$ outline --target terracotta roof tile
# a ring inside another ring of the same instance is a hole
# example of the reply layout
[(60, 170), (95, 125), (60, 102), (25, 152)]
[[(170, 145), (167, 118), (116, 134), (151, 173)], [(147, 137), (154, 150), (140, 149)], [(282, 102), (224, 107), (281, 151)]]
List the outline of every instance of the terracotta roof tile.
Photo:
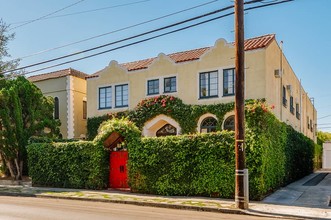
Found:
[[(176, 63), (184, 62), (188, 61), (197, 60), (207, 51), (212, 47), (205, 47), (203, 48), (195, 49), (186, 51), (169, 54), (167, 56), (171, 59)], [(265, 35), (253, 38), (247, 39), (244, 44), (245, 51), (253, 50), (267, 47), (272, 41), (275, 37), (275, 35), (273, 34), (267, 34), (269, 35)], [(154, 58), (150, 58), (142, 60), (131, 62), (120, 64), (119, 65), (125, 68), (129, 71), (144, 69), (148, 68), (148, 67), (156, 58), (155, 56)], [(95, 73), (85, 78), (91, 78), (96, 77), (99, 75), (100, 71), (99, 71)]]
[(89, 75), (77, 70), (70, 68), (66, 69), (65, 69), (52, 72), (48, 73), (41, 74), (28, 77), (28, 80), (32, 82), (42, 81), (45, 80), (59, 78), (64, 77), (69, 75), (84, 79)]

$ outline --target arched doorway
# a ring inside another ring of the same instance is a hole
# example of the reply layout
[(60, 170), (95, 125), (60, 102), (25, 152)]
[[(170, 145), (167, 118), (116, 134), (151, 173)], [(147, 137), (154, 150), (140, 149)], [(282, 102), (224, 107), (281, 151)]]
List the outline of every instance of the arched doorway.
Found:
[(162, 136), (166, 136), (163, 134), (170, 135), (177, 135), (181, 134), (181, 128), (178, 122), (171, 118), (171, 117), (161, 114), (146, 122), (144, 125), (142, 133), (143, 133), (143, 136), (151, 137)]
[(114, 132), (104, 141), (104, 146), (105, 146), (110, 149), (109, 164), (109, 188), (121, 189), (125, 188), (129, 188), (128, 183), (128, 176), (127, 167), (128, 157), (128, 153), (125, 142), (124, 137), (119, 134), (120, 133)]
[(164, 136), (170, 136), (177, 135), (177, 131), (176, 127), (175, 127), (170, 124), (166, 124), (157, 131), (156, 134), (157, 137)]

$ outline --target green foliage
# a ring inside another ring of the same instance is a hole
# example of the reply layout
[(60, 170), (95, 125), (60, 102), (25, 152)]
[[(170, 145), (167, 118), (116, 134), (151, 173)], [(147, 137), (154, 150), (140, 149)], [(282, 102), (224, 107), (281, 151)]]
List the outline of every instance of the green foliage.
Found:
[(137, 107), (130, 111), (111, 114), (92, 118), (89, 118), (88, 121), (87, 131), (89, 140), (93, 139), (97, 133), (97, 130), (102, 122), (111, 118), (120, 118), (124, 116), (137, 125), (139, 129), (142, 129), (145, 123), (149, 120), (161, 114), (167, 115), (172, 118), (178, 122), (182, 129), (182, 133), (185, 134), (196, 133), (197, 124), (199, 119), (203, 114), (210, 113), (214, 114), (218, 119), (217, 130), (220, 131), (224, 116), (228, 112), (232, 111), (234, 107), (233, 103), (222, 104), (224, 103), (209, 105), (187, 105), (183, 103), (181, 99), (171, 96), (162, 95), (154, 97), (145, 99), (140, 102)]
[[(217, 133), (161, 137), (157, 138), (143, 138), (140, 145), (129, 148), (129, 166), (130, 186), (135, 191), (147, 193), (166, 195), (192, 195), (219, 196), (223, 198), (232, 198), (234, 194), (234, 133), (222, 131)], [(246, 162), (250, 175), (250, 199), (258, 200), (283, 185), (300, 178), (312, 172), (313, 142), (302, 134), (297, 132), (287, 125), (281, 122), (269, 111), (270, 107), (266, 106), (264, 102), (256, 101), (251, 101), (246, 106)]]
[(143, 138), (141, 144), (129, 149), (129, 175), (131, 189), (134, 191), (156, 194), (169, 195), (203, 195), (208, 196), (215, 195), (219, 195), (225, 198), (233, 196), (234, 184), (234, 151), (232, 146), (234, 145), (233, 132), (228, 132), (224, 131), (218, 133), (160, 137), (161, 138)]
[(103, 122), (100, 126), (99, 130), (99, 134), (95, 137), (93, 141), (98, 144), (102, 145), (107, 138), (114, 132), (116, 132), (123, 136), (128, 145), (130, 145), (130, 144), (135, 146), (137, 142), (140, 138), (141, 134), (140, 130), (136, 127), (134, 123), (125, 118), (117, 119), (118, 118), (113, 118), (113, 119)]
[(86, 141), (77, 141), (79, 142), (59, 143), (33, 143), (27, 147), (28, 156), (29, 174), (33, 181), (33, 185), (70, 188), (102, 189), (107, 187), (109, 168), (109, 155), (102, 145), (96, 145), (95, 143)]
[(331, 133), (327, 132), (318, 131), (317, 134), (317, 145), (318, 143), (321, 147), (325, 141), (331, 141)]
[[(17, 77), (16, 79), (3, 81), (0, 87), (0, 118), (3, 129), (0, 132), (0, 153), (3, 158), (9, 165), (11, 175), (15, 178), (20, 178), (22, 173), (20, 172), (23, 161), (25, 157), (28, 140), (31, 136), (42, 136), (55, 137), (59, 135), (59, 121), (53, 119), (53, 99), (44, 97), (40, 90), (33, 84), (23, 77)], [(45, 129), (49, 129), (50, 133), (45, 133)], [(14, 159), (18, 161), (18, 163), (14, 163)]]
[[(8, 33), (9, 27), (9, 25), (6, 25), (0, 17), (0, 72), (7, 71), (16, 68), (18, 65), (19, 60), (5, 61), (4, 62), (4, 58), (9, 58), (11, 57), (8, 52), (7, 50), (7, 46), (10, 40), (13, 40), (15, 35), (13, 33), (11, 34)], [(0, 74), (0, 78), (4, 77), (2, 76), (4, 75)]]

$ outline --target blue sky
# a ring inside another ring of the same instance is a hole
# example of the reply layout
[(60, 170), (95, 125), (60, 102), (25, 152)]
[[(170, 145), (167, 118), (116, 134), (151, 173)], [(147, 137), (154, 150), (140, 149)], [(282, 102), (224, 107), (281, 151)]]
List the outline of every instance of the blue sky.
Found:
[[(16, 32), (16, 38), (9, 45), (9, 51), (13, 58), (23, 57), (37, 52), (75, 42), (142, 22), (208, 2), (213, 0), (196, 0), (192, 1), (184, 0), (84, 0), (59, 0), (55, 1), (35, 0), (26, 1), (16, 0), (0, 0), (0, 17), (13, 28), (12, 32)], [(331, 132), (331, 72), (328, 65), (331, 61), (331, 42), (330, 38), (331, 32), (331, 0), (296, 0), (289, 3), (249, 11), (245, 15), (245, 37), (248, 38), (275, 32), (277, 41), (283, 40), (284, 44), (284, 53), (309, 96), (314, 98), (315, 103), (318, 113), (318, 126), (321, 130)], [(157, 56), (160, 52), (169, 53), (213, 45), (217, 39), (223, 38), (230, 42), (234, 40), (234, 16), (229, 17), (187, 30), (112, 52), (103, 55), (40, 72), (42, 73), (70, 67), (91, 74), (105, 67), (112, 60), (116, 60), (120, 63)], [(27, 65), (97, 46), (137, 34), (199, 15), (234, 3), (229, 0), (218, 0), (204, 6), (127, 30), (111, 34), (81, 43), (26, 58), (21, 61), (21, 66)], [(39, 20), (15, 29), (14, 27), (23, 24), (18, 22), (33, 20), (63, 8), (77, 2), (77, 4), (52, 15), (60, 17)], [(94, 12), (63, 16), (69, 14), (112, 6), (118, 6)], [(263, 2), (271, 2), (274, 0), (266, 0)], [(91, 53), (86, 53), (80, 56), (88, 55)]]

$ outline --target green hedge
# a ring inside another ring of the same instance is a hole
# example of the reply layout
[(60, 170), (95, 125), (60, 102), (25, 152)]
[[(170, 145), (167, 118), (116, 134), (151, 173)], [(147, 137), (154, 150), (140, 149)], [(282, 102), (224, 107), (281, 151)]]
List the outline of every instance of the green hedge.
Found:
[[(140, 192), (165, 195), (192, 195), (219, 196), (223, 198), (232, 198), (234, 194), (234, 136), (232, 132), (224, 132), (218, 133), (174, 136), (159, 138), (143, 138), (140, 145), (129, 148), (129, 165), (130, 185), (132, 190)], [(246, 106), (246, 162), (250, 175), (250, 199), (259, 200), (271, 192), (288, 183), (298, 179), (312, 172), (314, 143), (302, 134), (297, 132), (284, 123), (279, 122), (264, 103), (258, 102), (253, 102)]]
[(77, 142), (63, 143), (33, 143), (27, 147), (28, 157), (29, 174), (32, 179), (33, 185), (72, 188), (102, 189), (106, 187), (108, 182), (109, 164), (108, 153), (104, 150), (103, 146), (96, 145), (92, 142), (82, 141)]
[(133, 148), (129, 148), (129, 175), (131, 190), (140, 192), (165, 195), (202, 195), (207, 196), (214, 195), (226, 198), (233, 196), (234, 184), (234, 151), (232, 146), (234, 145), (233, 132), (223, 132), (218, 132), (220, 133), (174, 136), (156, 138), (142, 138), (141, 144)]

